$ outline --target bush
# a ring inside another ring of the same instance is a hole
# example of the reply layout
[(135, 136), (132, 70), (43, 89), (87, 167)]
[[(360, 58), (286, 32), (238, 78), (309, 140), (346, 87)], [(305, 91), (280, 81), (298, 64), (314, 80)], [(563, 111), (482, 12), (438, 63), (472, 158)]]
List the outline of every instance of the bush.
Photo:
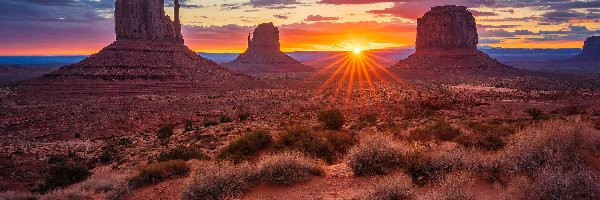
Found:
[(350, 151), (348, 157), (348, 165), (356, 176), (369, 175), (378, 175), (385, 174), (390, 170), (399, 166), (403, 156), (399, 147), (389, 141), (392, 139), (381, 136), (373, 136), (361, 140), (358, 145), (354, 146)]
[(455, 139), (463, 133), (460, 130), (453, 127), (448, 123), (443, 121), (439, 121), (431, 125), (424, 128), (417, 129), (412, 131), (409, 137), (409, 140), (422, 141), (430, 141), (436, 139), (443, 141), (451, 141)]
[(205, 153), (200, 150), (196, 148), (189, 147), (183, 146), (177, 146), (177, 147), (169, 149), (160, 153), (158, 157), (158, 161), (180, 160), (188, 161), (188, 160), (192, 159), (205, 160), (210, 158), (205, 154)]
[(335, 152), (336, 155), (340, 156), (346, 154), (347, 152), (357, 141), (354, 135), (352, 134), (342, 132), (334, 131), (328, 131), (330, 132), (325, 132), (323, 133), (325, 138), (328, 145), (332, 147)]
[(254, 187), (259, 183), (259, 177), (257, 171), (251, 166), (247, 164), (233, 165), (226, 162), (217, 164), (213, 163), (205, 163), (204, 165), (200, 166), (198, 171), (194, 176), (191, 181), (186, 187), (182, 193), (181, 198), (184, 200), (209, 199), (226, 199), (239, 197), (240, 195)]
[(559, 166), (568, 169), (576, 168), (585, 164), (587, 158), (597, 156), (600, 152), (600, 133), (587, 124), (576, 118), (565, 120), (553, 120), (530, 127), (512, 136), (500, 156), (502, 160), (504, 170), (511, 175), (521, 174), (530, 175), (534, 173), (537, 169), (546, 165), (551, 166)]
[(203, 126), (206, 127), (214, 126), (219, 125), (219, 122), (211, 120), (205, 119), (203, 122)]
[(426, 199), (439, 200), (466, 200), (475, 199), (473, 195), (469, 192), (469, 188), (474, 184), (475, 180), (471, 174), (462, 171), (458, 171), (445, 176), (443, 181), (437, 184), (433, 190), (426, 194)]
[(138, 173), (130, 179), (129, 183), (132, 187), (136, 188), (141, 187), (145, 185), (157, 183), (165, 180), (179, 177), (187, 175), (190, 171), (190, 167), (188, 166), (187, 162), (180, 160), (172, 160), (174, 161), (161, 162), (147, 165), (142, 167), (138, 169)]
[(284, 152), (282, 153), (268, 156), (262, 159), (259, 164), (260, 178), (268, 184), (277, 185), (290, 185), (307, 181), (313, 176), (318, 176), (323, 175), (323, 171), (317, 162), (308, 158), (301, 154), (296, 152)]
[(7, 192), (0, 193), (0, 200), (37, 200), (38, 198), (38, 197), (30, 192), (20, 191), (5, 191)]
[(409, 178), (404, 175), (397, 175), (390, 177), (386, 177), (378, 181), (373, 185), (373, 189), (368, 193), (364, 199), (375, 200), (408, 200), (415, 199), (415, 191), (414, 186), (411, 182)]
[(238, 118), (240, 121), (244, 121), (248, 119), (250, 116), (250, 114), (248, 113), (240, 113), (239, 115), (238, 113)]
[(458, 150), (453, 151), (441, 150), (436, 151), (427, 153), (420, 152), (409, 155), (407, 159), (408, 160), (406, 170), (409, 175), (412, 179), (414, 184), (419, 186), (423, 186), (440, 179), (446, 174), (459, 167), (463, 164), (463, 155), (462, 151)]
[(526, 114), (527, 112), (533, 120), (539, 120), (544, 118), (544, 115), (542, 110), (537, 108), (529, 108), (526, 110)]
[(373, 114), (363, 114), (359, 116), (359, 123), (364, 126), (371, 126), (376, 124), (377, 122), (377, 115)]
[(44, 178), (44, 182), (39, 188), (40, 192), (45, 192), (57, 188), (61, 188), (75, 183), (80, 182), (88, 178), (91, 174), (87, 167), (77, 163), (61, 163), (61, 164), (50, 167), (48, 175)]
[(225, 115), (221, 115), (220, 118), (220, 122), (223, 123), (228, 123), (233, 121), (230, 117)]
[(318, 114), (318, 121), (324, 124), (325, 128), (332, 130), (337, 130), (341, 129), (341, 128), (345, 122), (345, 120), (344, 116), (340, 110), (338, 109), (334, 109), (330, 110), (320, 111)]
[(600, 180), (587, 170), (582, 169), (564, 170), (551, 167), (541, 169), (532, 179), (513, 179), (509, 186), (510, 199), (545, 199), (552, 200), (575, 199), (600, 199)]
[(284, 132), (276, 142), (274, 148), (279, 151), (290, 150), (295, 151), (299, 151), (311, 156), (322, 159), (331, 164), (335, 160), (336, 156), (335, 150), (327, 141), (327, 140), (308, 127), (297, 127)]
[(193, 129), (193, 122), (189, 120), (186, 120), (184, 123), (184, 133), (187, 132), (192, 131)]
[(270, 134), (265, 131), (255, 131), (246, 133), (239, 138), (231, 142), (216, 154), (216, 159), (221, 160), (227, 160), (231, 161), (235, 163), (239, 163), (245, 160), (247, 160), (257, 155), (262, 150), (266, 149), (272, 142), (272, 138)]
[(174, 131), (174, 125), (168, 125), (160, 127), (157, 133), (157, 138), (162, 141), (166, 141), (167, 140), (173, 135)]

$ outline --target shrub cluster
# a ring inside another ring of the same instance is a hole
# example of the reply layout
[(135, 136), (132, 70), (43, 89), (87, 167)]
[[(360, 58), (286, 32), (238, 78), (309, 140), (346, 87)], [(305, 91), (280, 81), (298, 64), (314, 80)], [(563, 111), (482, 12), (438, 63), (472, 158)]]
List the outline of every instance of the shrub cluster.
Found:
[(425, 127), (417, 129), (412, 131), (409, 137), (409, 140), (418, 141), (430, 141), (434, 140), (447, 141), (452, 141), (463, 133), (458, 129), (453, 127), (448, 123), (443, 121), (438, 121), (433, 124)]
[(452, 200), (456, 199), (465, 200), (475, 199), (468, 189), (473, 185), (475, 180), (472, 174), (466, 172), (460, 171), (456, 171), (445, 176), (443, 180), (435, 185), (433, 190), (426, 194), (426, 199), (439, 200)]
[(182, 193), (181, 198), (184, 200), (209, 199), (226, 199), (238, 197), (245, 192), (256, 186), (260, 181), (257, 171), (254, 167), (248, 164), (233, 165), (227, 162), (223, 162), (221, 163), (204, 163), (194, 175), (191, 182), (186, 187)]
[(179, 177), (187, 175), (190, 171), (190, 167), (188, 166), (187, 162), (180, 160), (172, 160), (174, 161), (161, 162), (147, 165), (142, 167), (138, 169), (138, 173), (130, 179), (129, 183), (132, 187), (136, 188), (141, 187), (145, 185), (157, 183), (165, 180)]
[(75, 183), (80, 182), (87, 179), (92, 173), (88, 169), (87, 167), (81, 164), (77, 163), (62, 163), (50, 167), (48, 174), (44, 179), (44, 183), (39, 186), (38, 190), (42, 192), (46, 192), (53, 189), (58, 188), (62, 188)]
[(228, 160), (235, 163), (239, 163), (243, 161), (247, 160), (259, 154), (261, 150), (263, 150), (269, 147), (273, 140), (270, 134), (265, 131), (260, 130), (258, 131), (248, 132), (244, 134), (239, 138), (231, 142), (226, 146), (219, 151), (216, 155), (216, 159), (221, 160)]
[(343, 113), (338, 109), (331, 109), (333, 110), (328, 110), (320, 111), (318, 114), (318, 121), (322, 123), (323, 123), (324, 127), (331, 130), (340, 130), (344, 124), (345, 123), (345, 119)]
[(158, 161), (180, 160), (182, 160), (186, 161), (192, 159), (205, 160), (210, 158), (203, 152), (197, 148), (182, 146), (178, 146), (173, 148), (172, 148), (162, 152), (158, 155)]
[(157, 138), (162, 141), (166, 141), (173, 135), (174, 131), (174, 125), (166, 125), (159, 128), (159, 130), (157, 132)]
[(398, 168), (403, 160), (404, 155), (402, 155), (400, 148), (395, 144), (391, 143), (392, 139), (382, 136), (373, 136), (371, 137), (363, 138), (358, 144), (350, 149), (348, 156), (348, 165), (356, 176), (369, 175), (375, 175), (386, 174), (390, 169)]
[(546, 118), (542, 110), (537, 108), (527, 108), (525, 112), (529, 114), (529, 116), (534, 120), (538, 120)]
[(297, 127), (284, 132), (274, 144), (274, 148), (279, 151), (288, 150), (304, 152), (307, 155), (322, 159), (329, 163), (335, 162), (336, 158), (344, 154), (348, 148), (354, 144), (355, 142), (354, 136), (346, 133), (332, 132), (322, 132), (318, 133), (307, 127)]
[(563, 170), (552, 167), (545, 167), (538, 172), (534, 177), (530, 179), (522, 178), (513, 180), (509, 186), (510, 199), (548, 199), (552, 200), (573, 199), (600, 199), (600, 181), (591, 174), (588, 170), (582, 169)]
[(416, 198), (414, 185), (411, 182), (410, 178), (403, 175), (394, 175), (396, 176), (386, 177), (377, 181), (373, 186), (372, 190), (365, 195), (366, 196), (358, 199), (379, 200), (410, 200)]
[(313, 176), (318, 176), (323, 175), (323, 171), (318, 163), (305, 156), (300, 153), (294, 152), (283, 152), (283, 153), (271, 155), (261, 160), (258, 166), (259, 166), (260, 174), (261, 178), (265, 183), (275, 185), (290, 185), (307, 181)]

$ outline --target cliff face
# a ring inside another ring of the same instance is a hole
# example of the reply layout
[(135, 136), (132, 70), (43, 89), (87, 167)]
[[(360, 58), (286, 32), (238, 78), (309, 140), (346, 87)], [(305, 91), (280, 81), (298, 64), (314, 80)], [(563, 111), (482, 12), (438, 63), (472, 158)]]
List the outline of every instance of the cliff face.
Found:
[(235, 71), (247, 73), (275, 73), (298, 72), (312, 71), (314, 69), (295, 60), (280, 50), (279, 31), (272, 23), (264, 23), (257, 26), (252, 35), (248, 34), (248, 47), (246, 51), (238, 56), (235, 60), (222, 65)]
[(117, 0), (115, 4), (115, 22), (116, 40), (143, 40), (166, 41), (183, 42), (178, 16), (179, 12), (179, 4), (176, 0), (175, 14), (176, 12), (175, 22), (165, 15), (164, 6), (164, 0)]
[(511, 67), (503, 64), (485, 54), (477, 49), (478, 37), (475, 20), (472, 14), (468, 11), (466, 7), (460, 6), (448, 5), (434, 7), (421, 18), (417, 19), (417, 31), (416, 52), (392, 67), (398, 69), (462, 69), (472, 70), (493, 69), (510, 69)]
[(587, 38), (584, 43), (583, 52), (577, 56), (572, 59), (573, 60), (579, 60), (600, 61), (600, 36), (594, 36)]
[(475, 19), (465, 6), (438, 6), (433, 8), (422, 17), (417, 20), (418, 25), (417, 30), (417, 36), (416, 47), (417, 51), (430, 50), (450, 50), (455, 49), (472, 50), (476, 50), (478, 41), (478, 37)]

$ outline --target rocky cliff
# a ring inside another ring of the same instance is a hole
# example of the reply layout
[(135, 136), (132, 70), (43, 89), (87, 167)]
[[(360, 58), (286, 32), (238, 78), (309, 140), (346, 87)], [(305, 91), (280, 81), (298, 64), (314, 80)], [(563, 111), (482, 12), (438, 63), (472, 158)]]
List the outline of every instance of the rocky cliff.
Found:
[(493, 69), (510, 69), (510, 67), (501, 63), (482, 52), (477, 49), (478, 37), (475, 19), (466, 7), (460, 6), (448, 5), (434, 7), (421, 18), (417, 19), (417, 29), (416, 52), (392, 67), (398, 69), (466, 69), (470, 70)]
[(247, 73), (277, 73), (300, 72), (312, 71), (314, 69), (297, 61), (280, 50), (279, 31), (272, 23), (262, 23), (256, 28), (253, 33), (248, 35), (248, 47), (246, 51), (238, 56), (235, 60), (222, 65), (235, 71)]
[(588, 38), (587, 38), (584, 43), (583, 52), (572, 59), (572, 60), (593, 61), (600, 61), (600, 36), (593, 36)]
[(175, 17), (175, 22), (165, 15), (164, 6), (164, 0), (117, 0), (115, 4), (115, 20), (116, 40), (146, 40), (183, 42), (179, 21), (179, 4), (176, 0)]

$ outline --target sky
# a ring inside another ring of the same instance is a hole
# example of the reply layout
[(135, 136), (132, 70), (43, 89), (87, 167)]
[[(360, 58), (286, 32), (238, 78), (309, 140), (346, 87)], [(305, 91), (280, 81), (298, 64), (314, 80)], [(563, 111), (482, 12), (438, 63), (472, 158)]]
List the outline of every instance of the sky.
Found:
[[(407, 48), (414, 46), (416, 35), (416, 19), (421, 16), (433, 6), (442, 5), (460, 5), (467, 6), (477, 20), (480, 46), (511, 48), (582, 48), (584, 38), (594, 35), (600, 35), (600, 0), (594, 0), (395, 0), (179, 0), (183, 3), (182, 11), (183, 33), (187, 46), (198, 52), (225, 53), (243, 52), (247, 44), (246, 37), (259, 23), (272, 22), (279, 27), (282, 50), (287, 52), (294, 51), (347, 51), (358, 47), (362, 49)], [(114, 41), (114, 0), (0, 0), (0, 55), (91, 55)], [(172, 0), (165, 0), (167, 14), (173, 16)]]

